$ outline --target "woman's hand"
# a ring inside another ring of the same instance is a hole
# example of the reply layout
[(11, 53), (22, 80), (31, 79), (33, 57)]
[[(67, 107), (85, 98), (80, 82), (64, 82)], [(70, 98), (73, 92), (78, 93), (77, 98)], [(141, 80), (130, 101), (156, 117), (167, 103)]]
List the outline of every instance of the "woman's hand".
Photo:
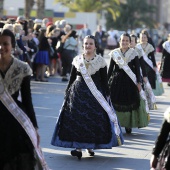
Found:
[(147, 77), (143, 77), (143, 80), (146, 84), (148, 80)]
[(137, 87), (140, 93), (141, 89), (141, 84), (139, 83), (137, 83)]
[(151, 169), (156, 168), (158, 161), (157, 157), (154, 155), (152, 155), (150, 161), (150, 168), (153, 168)]

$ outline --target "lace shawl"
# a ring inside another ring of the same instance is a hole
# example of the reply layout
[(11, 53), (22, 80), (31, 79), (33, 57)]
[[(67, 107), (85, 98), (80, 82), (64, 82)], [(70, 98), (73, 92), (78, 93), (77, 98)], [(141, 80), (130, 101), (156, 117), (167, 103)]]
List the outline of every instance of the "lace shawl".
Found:
[[(99, 56), (101, 55), (96, 55), (94, 59), (89, 61), (88, 63), (84, 58), (84, 62), (88, 71), (89, 75), (93, 75), (94, 74), (98, 71), (99, 71), (100, 68), (105, 68), (103, 67), (107, 66), (107, 64), (103, 57)], [(73, 60), (72, 64), (76, 67), (77, 71), (81, 72), (80, 71), (79, 65), (78, 62), (79, 64), (78, 60), (78, 56), (76, 56)]]
[(3, 80), (5, 88), (8, 90), (9, 94), (13, 94), (20, 89), (20, 88), (23, 78), (27, 76), (32, 74), (32, 71), (29, 65), (26, 63), (19, 60), (14, 57), (13, 58), (13, 62), (12, 64), (6, 73), (4, 78)]
[(117, 51), (119, 51), (117, 52), (121, 55), (119, 56), (124, 56), (123, 60), (124, 59), (125, 60), (127, 64), (137, 56), (138, 56), (137, 52), (133, 49), (131, 48), (124, 54), (126, 55), (123, 55), (123, 54), (120, 49), (121, 48), (118, 48), (114, 50), (109, 53), (109, 54), (113, 59), (114, 53), (112, 52)]

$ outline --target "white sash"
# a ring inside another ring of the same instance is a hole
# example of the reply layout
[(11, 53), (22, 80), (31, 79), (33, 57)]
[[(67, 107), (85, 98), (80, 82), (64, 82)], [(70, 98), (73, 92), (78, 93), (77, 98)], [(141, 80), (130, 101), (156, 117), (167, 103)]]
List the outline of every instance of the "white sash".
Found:
[(137, 44), (136, 46), (142, 53), (144, 59), (147, 64), (153, 69), (153, 65), (152, 61), (148, 58), (141, 45), (142, 44)]
[(82, 78), (83, 77), (85, 82), (92, 93), (93, 95), (97, 100), (103, 108), (107, 113), (111, 121), (114, 122), (114, 127), (115, 133), (117, 136), (118, 140), (118, 144), (121, 145), (120, 135), (120, 131), (118, 123), (117, 117), (113, 109), (108, 103), (103, 96), (100, 91), (99, 92), (91, 77), (88, 73), (88, 72), (84, 63), (84, 60), (82, 55), (79, 55), (78, 58), (79, 65), (81, 74), (82, 74)]
[(170, 54), (170, 42), (168, 41), (167, 41), (162, 44), (162, 45), (165, 50)]
[[(119, 64), (120, 69), (121, 67), (131, 79), (133, 81), (135, 85), (137, 85), (137, 81), (136, 76), (132, 71), (125, 61), (124, 61), (123, 57), (119, 54), (119, 52), (115, 50), (114, 52), (113, 50), (113, 55), (112, 57), (114, 61), (115, 61), (118, 66)], [(145, 93), (144, 92), (142, 88), (141, 91), (139, 93), (141, 97), (145, 102), (145, 108), (147, 113), (149, 113), (149, 109)]]
[(0, 76), (0, 99), (1, 101), (14, 117), (20, 124), (26, 132), (30, 139), (35, 149), (35, 150), (40, 162), (43, 169), (44, 170), (49, 170), (48, 165), (46, 163), (41, 149), (40, 146), (37, 146), (37, 136), (36, 131), (32, 124), (32, 123), (28, 117), (18, 106), (11, 96), (6, 90), (4, 86), (3, 81), (1, 75)]
[[(146, 63), (153, 69), (153, 65), (152, 61), (148, 58), (141, 45), (142, 44), (137, 44), (136, 47), (140, 50), (141, 50), (143, 57)], [(162, 83), (162, 79), (157, 69), (156, 70), (156, 75), (158, 80), (161, 85)]]

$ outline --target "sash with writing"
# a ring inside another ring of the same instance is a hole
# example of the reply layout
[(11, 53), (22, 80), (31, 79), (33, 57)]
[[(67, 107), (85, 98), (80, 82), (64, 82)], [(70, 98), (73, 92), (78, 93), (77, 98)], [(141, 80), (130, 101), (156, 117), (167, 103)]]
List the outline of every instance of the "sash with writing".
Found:
[[(136, 46), (142, 53), (144, 59), (147, 64), (153, 69), (154, 69), (153, 66), (153, 65), (152, 61), (148, 58), (141, 45), (142, 44), (137, 44)], [(156, 69), (156, 75), (158, 80), (162, 87), (162, 79), (158, 71), (158, 69)]]
[(78, 59), (80, 70), (81, 73), (83, 78), (89, 89), (93, 95), (97, 100), (99, 103), (107, 113), (109, 117), (109, 118), (113, 123), (114, 121), (114, 128), (116, 136), (117, 134), (118, 144), (121, 145), (120, 134), (120, 129), (118, 123), (117, 117), (115, 111), (114, 111), (101, 93), (97, 88), (92, 79), (90, 75), (89, 75), (85, 65), (84, 60), (82, 55), (80, 55), (79, 54)]
[(168, 41), (167, 41), (162, 44), (162, 45), (165, 50), (170, 54), (170, 42)]
[(32, 123), (28, 117), (18, 106), (11, 96), (6, 90), (4, 86), (3, 81), (1, 75), (0, 76), (0, 99), (1, 101), (9, 111), (20, 124), (26, 132), (30, 139), (34, 147), (39, 160), (41, 164), (43, 170), (49, 170), (49, 169), (45, 161), (44, 156), (40, 147), (41, 146), (37, 146), (37, 142), (38, 142), (36, 131)]
[[(112, 57), (113, 59), (119, 67), (125, 71), (126, 73), (131, 79), (134, 83), (136, 85), (137, 85), (137, 81), (136, 76), (132, 71), (125, 61), (124, 60), (120, 53), (118, 51), (114, 50), (112, 53)], [(145, 107), (147, 114), (149, 111), (149, 109), (145, 93), (144, 92), (142, 88), (139, 93), (140, 93), (141, 98), (145, 101)]]

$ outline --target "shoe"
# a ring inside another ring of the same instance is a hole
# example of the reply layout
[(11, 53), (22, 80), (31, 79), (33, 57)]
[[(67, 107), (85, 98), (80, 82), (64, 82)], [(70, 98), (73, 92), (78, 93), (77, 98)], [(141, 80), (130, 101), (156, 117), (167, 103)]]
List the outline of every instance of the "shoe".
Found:
[(69, 80), (66, 78), (62, 78), (62, 79), (63, 82), (67, 82)]
[(36, 78), (35, 81), (39, 81), (41, 80)]
[(170, 83), (167, 83), (168, 86), (170, 86)]
[(96, 154), (94, 152), (87, 149), (87, 154), (88, 152), (89, 156), (94, 156)]
[(48, 82), (48, 80), (44, 79), (39, 80), (42, 82)]
[(81, 160), (82, 154), (83, 153), (76, 150), (72, 150), (71, 153), (72, 156), (77, 156), (79, 160)]
[(125, 130), (127, 134), (131, 134), (132, 130), (132, 128), (129, 128), (125, 127)]

